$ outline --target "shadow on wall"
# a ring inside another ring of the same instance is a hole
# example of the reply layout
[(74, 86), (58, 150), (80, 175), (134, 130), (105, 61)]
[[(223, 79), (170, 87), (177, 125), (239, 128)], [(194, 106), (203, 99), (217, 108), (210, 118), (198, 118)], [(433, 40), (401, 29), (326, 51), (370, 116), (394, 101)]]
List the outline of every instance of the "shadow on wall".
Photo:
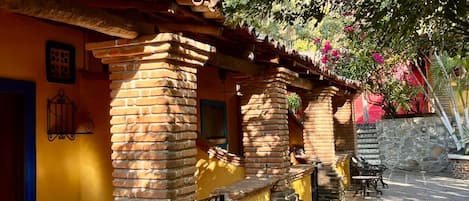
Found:
[[(111, 109), (112, 157), (115, 197), (131, 197), (136, 195), (128, 189), (137, 190), (141, 197), (155, 198), (160, 195), (151, 195), (144, 193), (156, 189), (167, 189), (168, 185), (161, 185), (154, 179), (141, 179), (142, 177), (161, 178), (167, 178), (169, 188), (178, 188), (176, 177), (183, 177), (186, 186), (196, 189), (196, 185), (191, 185), (192, 172), (197, 162), (195, 158), (196, 153), (197, 123), (197, 69), (201, 63), (189, 59), (185, 60), (183, 54), (188, 54), (187, 50), (178, 49), (179, 53), (167, 54), (166, 44), (150, 44), (162, 48), (161, 53), (153, 52), (151, 55), (144, 53), (146, 45), (132, 46), (133, 56), (109, 56), (113, 53), (122, 55), (122, 47), (115, 49), (100, 49), (92, 51), (95, 56), (102, 59), (103, 63), (110, 63), (109, 67), (111, 83)], [(157, 36), (164, 40), (173, 40), (174, 35), (161, 34)], [(192, 196), (190, 191), (181, 194), (168, 196)], [(132, 183), (128, 182), (129, 176), (140, 181)], [(145, 172), (151, 168), (153, 172), (150, 176)], [(136, 172), (142, 174), (135, 174), (128, 176), (128, 172)], [(184, 60), (185, 62), (170, 60), (174, 58)], [(161, 195), (161, 198), (168, 199), (167, 195)]]
[[(241, 100), (243, 139), (246, 173), (247, 176), (256, 177), (279, 174), (283, 174), (287, 169), (290, 164), (288, 158), (288, 145), (289, 141), (288, 118), (288, 112), (286, 98), (286, 88), (284, 84), (278, 81), (266, 82), (253, 80), (249, 80), (245, 83), (241, 83), (241, 91), (243, 94)], [(261, 77), (256, 80), (270, 80), (273, 78), (265, 77)]]
[(335, 96), (332, 103), (333, 107), (333, 119), (334, 129), (335, 149), (337, 152), (348, 151), (354, 151), (354, 132), (352, 113), (352, 107), (349, 103), (345, 97), (339, 97)]
[(352, 120), (350, 120), (346, 122), (342, 122), (338, 120), (338, 119), (334, 117), (334, 126), (335, 130), (334, 134), (335, 142), (335, 147), (337, 152), (348, 151), (353, 150), (353, 142), (350, 142), (350, 140), (353, 140), (353, 135), (348, 128), (352, 126), (353, 126), (353, 124)]
[(243, 167), (237, 166), (221, 161), (216, 158), (211, 156), (201, 149), (197, 149), (197, 165), (196, 163), (197, 170), (195, 175), (197, 184), (197, 200), (203, 199), (209, 197), (210, 195), (216, 188), (232, 184), (236, 182), (244, 179), (245, 175), (245, 171)]

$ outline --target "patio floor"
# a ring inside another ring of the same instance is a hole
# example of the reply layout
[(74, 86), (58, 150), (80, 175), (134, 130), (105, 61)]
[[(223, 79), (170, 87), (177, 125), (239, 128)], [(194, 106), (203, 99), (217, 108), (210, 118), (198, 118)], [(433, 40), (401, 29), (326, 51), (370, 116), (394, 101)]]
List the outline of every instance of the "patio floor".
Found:
[(422, 172), (412, 172), (398, 171), (392, 170), (394, 171), (388, 171), (384, 173), (385, 182), (389, 184), (389, 188), (387, 189), (378, 188), (383, 191), (383, 195), (381, 195), (376, 198), (374, 192), (365, 198), (362, 197), (358, 194), (353, 196), (354, 192), (346, 192), (346, 200), (349, 201), (374, 200), (379, 201), (432, 201), (436, 200), (457, 201), (469, 201), (469, 180), (464, 180), (452, 178), (446, 173), (433, 174)]

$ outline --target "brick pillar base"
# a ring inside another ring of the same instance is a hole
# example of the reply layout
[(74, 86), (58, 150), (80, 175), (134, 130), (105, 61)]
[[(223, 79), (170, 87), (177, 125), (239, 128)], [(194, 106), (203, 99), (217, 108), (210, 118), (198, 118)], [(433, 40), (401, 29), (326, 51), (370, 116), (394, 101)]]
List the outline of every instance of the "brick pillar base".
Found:
[(264, 76), (258, 76), (242, 81), (240, 90), (241, 92), (243, 139), (246, 173), (246, 177), (270, 177), (281, 176), (287, 173), (290, 165), (288, 153), (289, 149), (288, 112), (287, 106), (286, 81), (284, 78), (288, 76), (288, 71), (279, 71), (279, 69), (275, 69), (270, 72), (265, 73)]
[(197, 67), (202, 66), (208, 57), (212, 47), (174, 34), (159, 34), (151, 36), (146, 36), (133, 40), (120, 40), (87, 44), (87, 49), (92, 50), (95, 57), (101, 58), (104, 63), (110, 64), (111, 94), (112, 100), (111, 104), (112, 162), (114, 168), (113, 175), (114, 194), (115, 200), (141, 200), (145, 199), (182, 200), (194, 200), (196, 188), (194, 174), (196, 170), (196, 149), (195, 140), (197, 136), (197, 100)]

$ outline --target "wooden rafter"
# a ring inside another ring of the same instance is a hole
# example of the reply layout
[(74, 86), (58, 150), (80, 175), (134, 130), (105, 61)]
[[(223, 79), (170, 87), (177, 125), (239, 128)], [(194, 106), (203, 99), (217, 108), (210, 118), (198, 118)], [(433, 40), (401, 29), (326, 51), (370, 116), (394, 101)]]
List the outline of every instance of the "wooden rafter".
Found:
[(200, 16), (188, 10), (185, 6), (181, 6), (177, 4), (171, 0), (147, 1), (140, 1), (118, 0), (74, 0), (85, 5), (92, 7), (107, 9), (122, 10), (133, 9), (153, 14), (159, 13), (174, 14), (179, 14), (183, 16), (191, 18), (196, 21), (205, 23), (208, 21)]
[(287, 76), (284, 78), (289, 86), (307, 90), (312, 90), (313, 86), (312, 82), (309, 80), (304, 78), (300, 78), (298, 73), (295, 72), (285, 67), (275, 67), (273, 71), (278, 73), (282, 73)]
[(219, 37), (223, 34), (223, 28), (219, 26), (205, 25), (201, 25), (182, 23), (176, 23), (162, 22), (157, 24), (158, 27), (161, 32), (171, 31), (182, 32), (190, 32), (199, 34), (203, 34), (212, 36)]
[(294, 87), (303, 89), (308, 90), (312, 90), (313, 88), (313, 83), (311, 81), (304, 78), (302, 78), (296, 77), (290, 81), (290, 85)]
[(156, 2), (146, 1), (139, 1), (119, 0), (73, 0), (83, 4), (87, 6), (101, 8), (106, 8), (120, 10), (132, 9), (136, 9), (148, 12), (167, 12), (170, 10), (178, 9), (176, 8), (179, 6), (172, 1), (166, 0), (160, 0)]
[(135, 23), (97, 8), (91, 8), (72, 2), (61, 0), (48, 0), (44, 1), (30, 0), (0, 0), (0, 8), (6, 9), (12, 12), (48, 20), (60, 22), (85, 28), (113, 36), (129, 39), (135, 38), (141, 33), (151, 32), (153, 25), (139, 23)]
[(211, 56), (208, 62), (209, 64), (214, 66), (220, 68), (232, 71), (239, 72), (250, 75), (254, 75), (258, 74), (267, 67), (265, 67), (265, 66), (239, 58), (219, 53), (218, 53), (211, 55)]

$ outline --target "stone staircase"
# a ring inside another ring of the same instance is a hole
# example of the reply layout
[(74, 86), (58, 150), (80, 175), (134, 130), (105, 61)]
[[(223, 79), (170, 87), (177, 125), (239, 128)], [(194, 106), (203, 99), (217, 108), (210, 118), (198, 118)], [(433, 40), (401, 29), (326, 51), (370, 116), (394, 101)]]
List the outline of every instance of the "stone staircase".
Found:
[(344, 190), (339, 177), (335, 170), (330, 166), (324, 166), (319, 169), (318, 176), (318, 200), (321, 201), (337, 201), (344, 200)]
[(371, 164), (376, 165), (377, 165), (381, 164), (379, 146), (377, 138), (377, 132), (376, 125), (374, 124), (358, 124), (356, 125), (357, 129), (357, 136), (358, 156), (362, 157)]

